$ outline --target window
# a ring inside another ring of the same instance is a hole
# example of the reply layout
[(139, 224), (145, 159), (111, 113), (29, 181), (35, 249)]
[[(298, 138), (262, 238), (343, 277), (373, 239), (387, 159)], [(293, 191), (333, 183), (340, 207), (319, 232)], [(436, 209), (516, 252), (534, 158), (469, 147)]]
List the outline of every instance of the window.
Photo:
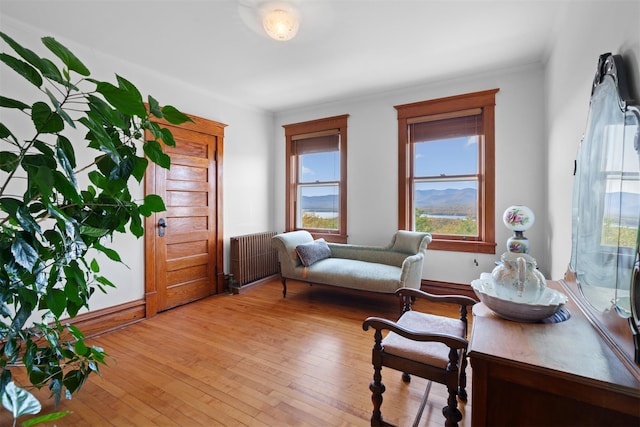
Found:
[(284, 125), (286, 141), (286, 174), (287, 180), (286, 203), (286, 231), (305, 229), (311, 232), (316, 239), (321, 237), (333, 242), (347, 242), (346, 222), (347, 213), (346, 202), (346, 189), (347, 115), (344, 115), (294, 124)]
[(466, 252), (495, 253), (494, 160), (494, 121), (495, 95), (498, 89), (397, 106), (399, 135), (399, 229), (431, 232), (433, 240), (429, 247), (435, 249)]

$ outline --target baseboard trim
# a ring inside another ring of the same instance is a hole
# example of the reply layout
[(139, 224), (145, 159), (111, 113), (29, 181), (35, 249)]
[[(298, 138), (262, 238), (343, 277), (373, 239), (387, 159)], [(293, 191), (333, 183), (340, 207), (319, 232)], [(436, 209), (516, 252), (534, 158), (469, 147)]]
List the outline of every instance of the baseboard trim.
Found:
[(464, 295), (478, 300), (473, 290), (469, 284), (462, 284), (429, 280), (424, 280), (424, 278), (421, 282), (421, 288), (426, 292), (439, 295), (444, 295), (455, 294)]
[(253, 287), (258, 286), (271, 281), (274, 280), (272, 279), (280, 274), (276, 273), (265, 277), (243, 285), (239, 287), (235, 287), (231, 289), (231, 293), (235, 295), (243, 292)]
[(145, 301), (141, 299), (102, 309), (81, 314), (71, 319), (62, 319), (61, 324), (71, 323), (82, 331), (87, 338), (93, 337), (116, 330), (140, 321), (145, 318)]

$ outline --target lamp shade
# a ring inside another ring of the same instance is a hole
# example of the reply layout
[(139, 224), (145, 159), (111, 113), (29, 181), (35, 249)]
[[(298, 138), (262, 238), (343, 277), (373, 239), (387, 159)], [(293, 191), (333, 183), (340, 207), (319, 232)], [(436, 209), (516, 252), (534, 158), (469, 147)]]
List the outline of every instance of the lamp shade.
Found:
[(522, 232), (527, 230), (535, 223), (535, 217), (533, 211), (526, 206), (518, 205), (514, 205), (506, 209), (503, 215), (503, 222), (508, 229), (518, 232)]
[(292, 39), (297, 33), (299, 26), (299, 22), (297, 17), (293, 12), (282, 9), (274, 9), (265, 13), (263, 17), (263, 25), (264, 29), (269, 36), (276, 40), (285, 41)]

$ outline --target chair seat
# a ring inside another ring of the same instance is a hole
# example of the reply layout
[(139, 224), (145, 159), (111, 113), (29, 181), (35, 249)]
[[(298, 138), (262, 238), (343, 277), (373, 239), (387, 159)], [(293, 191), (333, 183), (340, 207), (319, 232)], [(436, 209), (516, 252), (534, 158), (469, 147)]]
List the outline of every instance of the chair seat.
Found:
[[(417, 361), (426, 364), (445, 369), (449, 361), (449, 347), (443, 343), (435, 342), (426, 342), (414, 341), (403, 337), (391, 331), (382, 341), (382, 345), (385, 353)], [(461, 320), (444, 317), (413, 311), (407, 311), (398, 320), (397, 324), (407, 329), (420, 333), (441, 333), (453, 335), (457, 337), (465, 338), (465, 325)]]

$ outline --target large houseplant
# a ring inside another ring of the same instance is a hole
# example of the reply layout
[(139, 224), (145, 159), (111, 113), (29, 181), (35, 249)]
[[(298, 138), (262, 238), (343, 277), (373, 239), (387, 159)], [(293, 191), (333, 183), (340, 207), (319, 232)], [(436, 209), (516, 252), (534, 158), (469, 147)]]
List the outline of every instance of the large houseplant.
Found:
[[(71, 51), (51, 37), (42, 37), (42, 42), (55, 59), (44, 58), (24, 47), (2, 32), (0, 37), (14, 52), (0, 54), (0, 61), (23, 78), (25, 97), (32, 101), (24, 101), (0, 95), (1, 120), (0, 125), (0, 320), (0, 394), (4, 406), (13, 412), (14, 420), (21, 415), (38, 411), (39, 403), (26, 390), (26, 386), (48, 387), (57, 405), (60, 399), (77, 391), (92, 373), (99, 373), (99, 366), (105, 362), (105, 350), (87, 345), (81, 331), (63, 319), (73, 319), (81, 309), (88, 308), (89, 299), (96, 289), (104, 291), (115, 285), (102, 274), (95, 255), (101, 253), (115, 262), (122, 262), (118, 251), (108, 246), (115, 233), (131, 233), (138, 237), (143, 235), (142, 217), (165, 209), (161, 198), (153, 194), (137, 201), (130, 191), (130, 181), (142, 181), (149, 160), (165, 168), (170, 166), (169, 157), (163, 152), (161, 144), (175, 145), (171, 132), (153, 121), (154, 116), (176, 124), (190, 119), (172, 106), (162, 106), (151, 96), (144, 100), (136, 86), (118, 75), (115, 84), (91, 79), (89, 70)], [(14, 369), (26, 369), (27, 384), (15, 385)], [(90, 159), (87, 164), (80, 164), (80, 158)]]

